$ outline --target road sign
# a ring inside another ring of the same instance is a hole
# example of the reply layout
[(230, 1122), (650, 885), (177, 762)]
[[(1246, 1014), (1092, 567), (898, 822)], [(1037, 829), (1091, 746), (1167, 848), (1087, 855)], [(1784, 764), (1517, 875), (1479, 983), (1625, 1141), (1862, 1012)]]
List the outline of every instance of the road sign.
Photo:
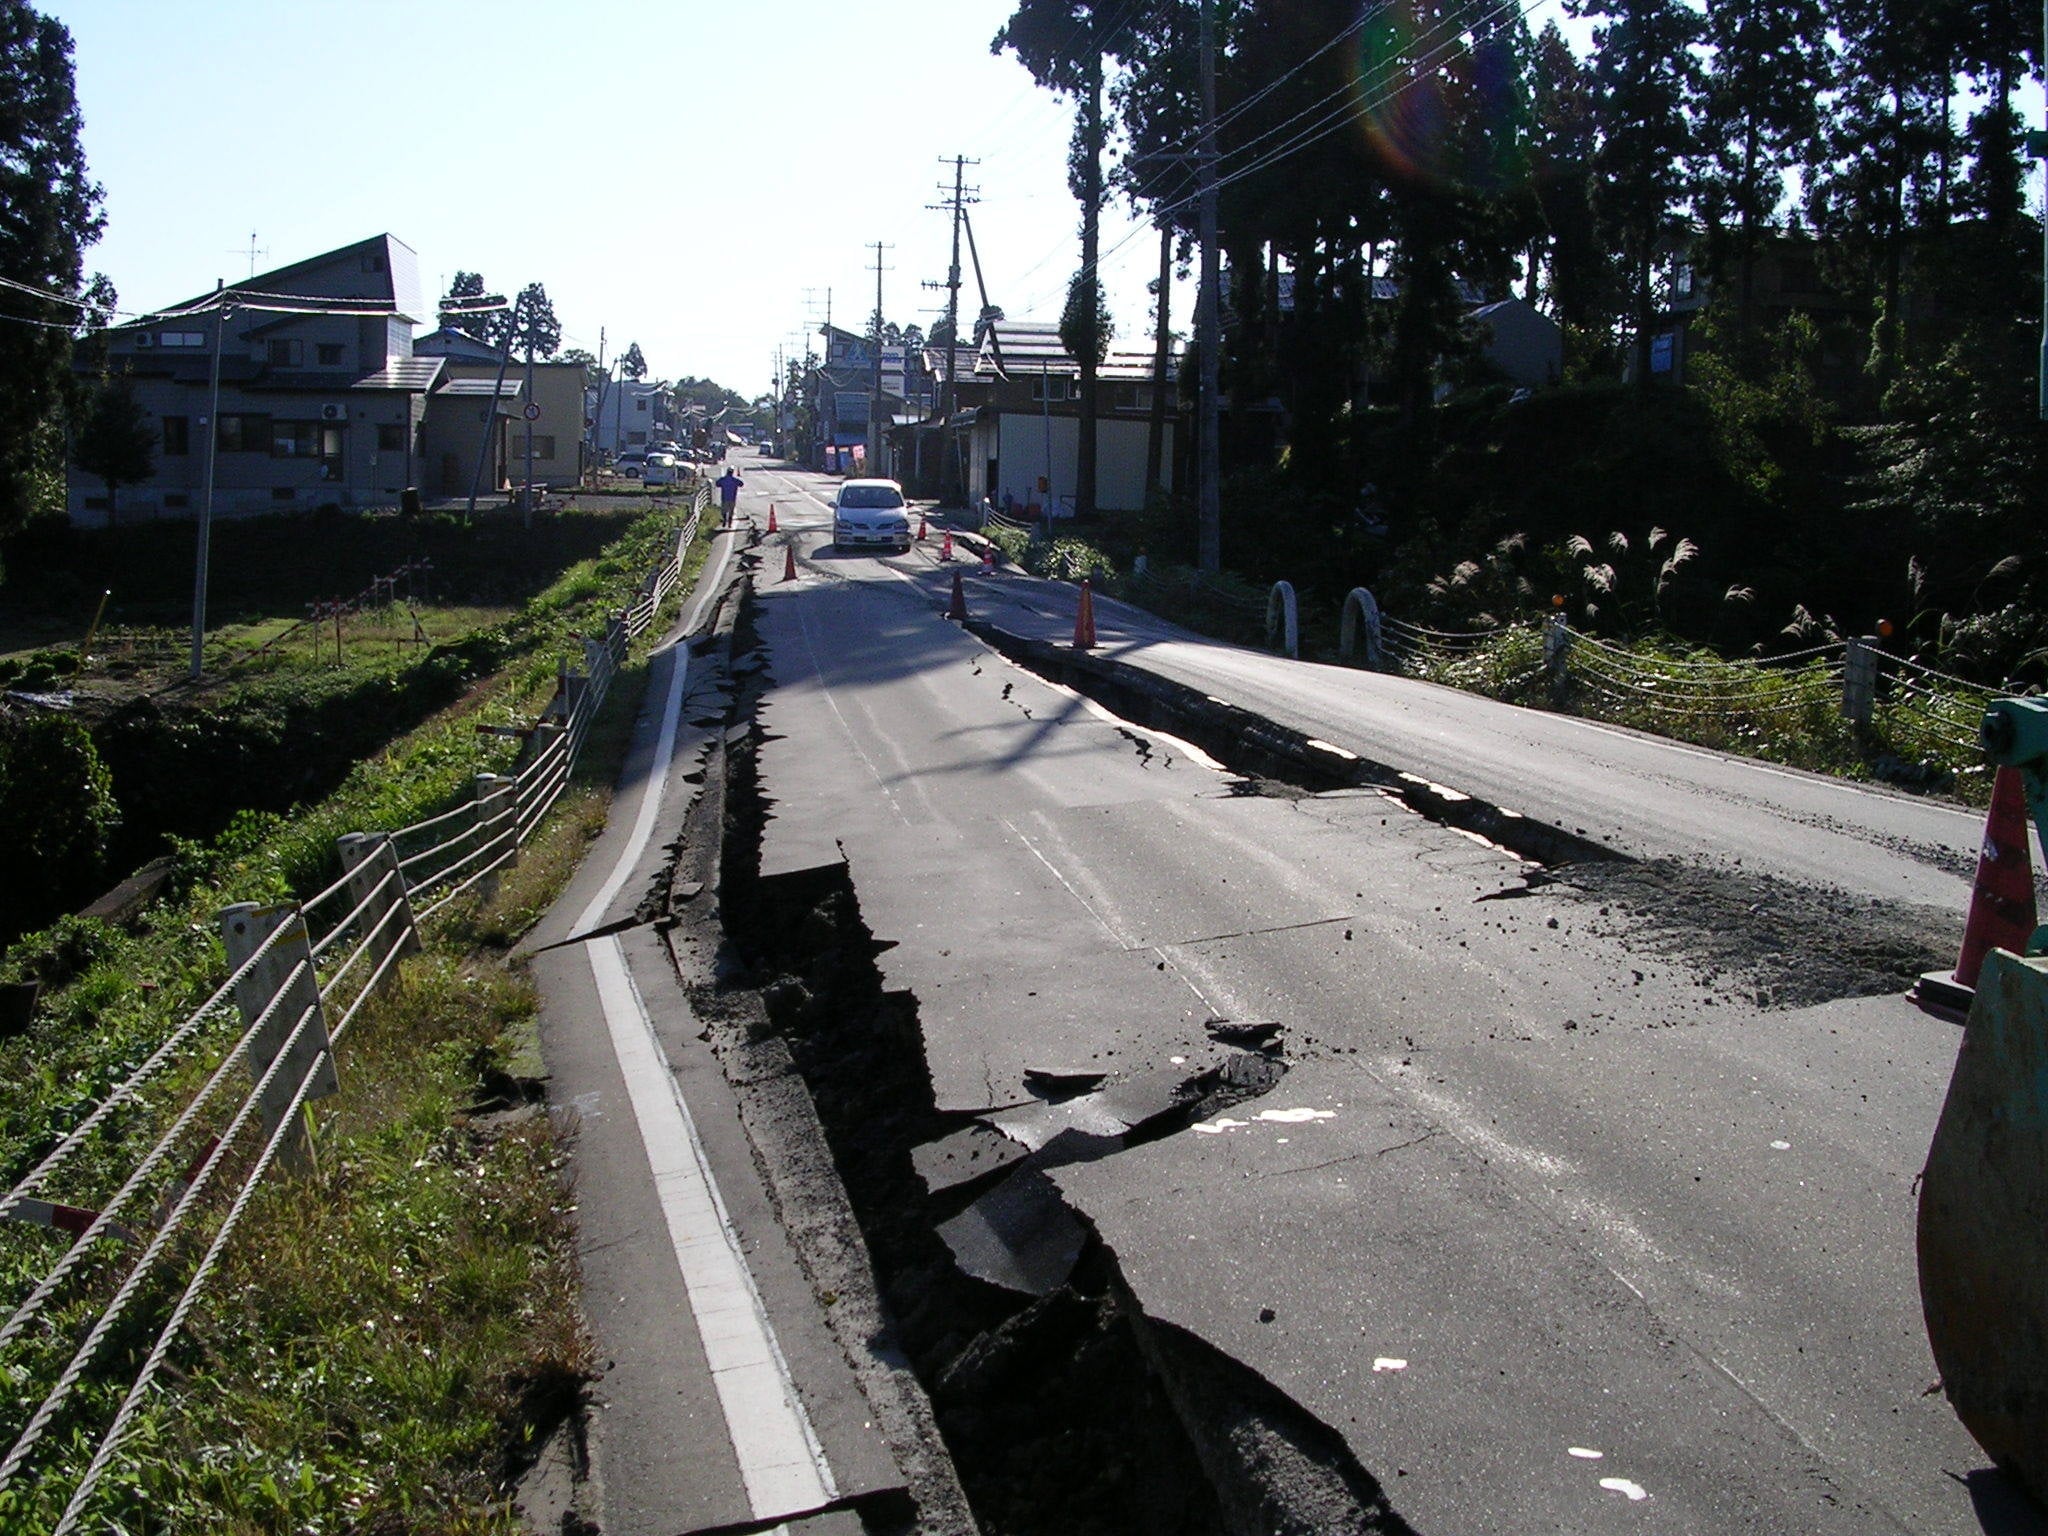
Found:
[(537, 403), (529, 402), (525, 405), (523, 413), (526, 420), (535, 421), (539, 419), (542, 413)]

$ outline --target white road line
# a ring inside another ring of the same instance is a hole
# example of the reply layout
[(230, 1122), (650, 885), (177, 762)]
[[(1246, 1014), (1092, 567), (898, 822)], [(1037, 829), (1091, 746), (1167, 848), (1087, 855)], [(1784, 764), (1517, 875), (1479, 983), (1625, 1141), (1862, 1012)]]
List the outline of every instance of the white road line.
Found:
[(643, 796), (627, 843), (605, 884), (585, 908), (572, 927), (572, 933), (581, 935), (596, 925), (631, 874), (652, 835), (660, 807), (672, 754), (688, 670), (689, 651), (684, 645), (670, 647), (671, 677), (660, 731), (649, 776), (643, 785)]
[(755, 1519), (768, 1519), (815, 1509), (838, 1497), (834, 1478), (792, 1381), (688, 1110), (616, 938), (607, 935), (586, 945), (594, 982), (646, 1152), (658, 1197)]

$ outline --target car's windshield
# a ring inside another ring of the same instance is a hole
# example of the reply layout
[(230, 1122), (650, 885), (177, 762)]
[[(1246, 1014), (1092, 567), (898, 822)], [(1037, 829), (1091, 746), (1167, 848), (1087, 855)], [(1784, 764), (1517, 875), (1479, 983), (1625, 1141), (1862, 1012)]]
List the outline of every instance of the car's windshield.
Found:
[(870, 486), (850, 485), (841, 489), (840, 504), (843, 508), (858, 509), (889, 509), (902, 507), (904, 503), (900, 492), (889, 486)]

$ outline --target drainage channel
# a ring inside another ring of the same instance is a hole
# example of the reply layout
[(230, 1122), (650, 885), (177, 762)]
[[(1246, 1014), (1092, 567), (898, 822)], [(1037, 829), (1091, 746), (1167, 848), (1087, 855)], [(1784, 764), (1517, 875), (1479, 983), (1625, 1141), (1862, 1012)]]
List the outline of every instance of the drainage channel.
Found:
[[(944, 1114), (935, 1105), (915, 996), (886, 988), (848, 870), (842, 864), (764, 879), (758, 865), (767, 805), (757, 776), (755, 706), (768, 685), (743, 606), (732, 643), (733, 713), (696, 814), (678, 846), (661, 925), (726, 1074), (754, 1106), (746, 1113), (791, 1234), (850, 1356), (866, 1358), (866, 1383), (902, 1460), (916, 1463), (920, 1435), (945, 1466), (907, 1467), (919, 1508), (911, 1523), (869, 1523), (868, 1530), (978, 1530), (1025, 1536), (1407, 1532), (1379, 1487), (1334, 1432), (1244, 1366), (1183, 1331), (1146, 1317), (1093, 1226), (1062, 1201), (1051, 1170), (1161, 1138), (1270, 1090), (1287, 1070), (1277, 1039), (1251, 1039), (1204, 1073), (1122, 1083), (1046, 1082), (1019, 1116)], [(963, 1491), (966, 1510), (947, 1510), (951, 1489)], [(889, 1376), (913, 1372), (916, 1392)]]

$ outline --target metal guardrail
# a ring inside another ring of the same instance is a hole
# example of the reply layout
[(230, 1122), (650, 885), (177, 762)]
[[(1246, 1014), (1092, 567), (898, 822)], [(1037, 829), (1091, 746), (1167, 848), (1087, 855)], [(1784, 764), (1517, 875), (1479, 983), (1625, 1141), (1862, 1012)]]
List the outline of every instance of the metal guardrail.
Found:
[[(338, 1091), (337, 1053), (359, 1013), (405, 957), (420, 950), (419, 927), (508, 868), (567, 786), (582, 745), (634, 638), (645, 632), (677, 582), (708, 505), (709, 487), (700, 487), (674, 547), (597, 638), (586, 640), (582, 671), (561, 665), (555, 697), (527, 737), (525, 760), (514, 774), (478, 774), (471, 797), (436, 815), (386, 832), (348, 834), (337, 840), (344, 873), (304, 901), (271, 907), (232, 905), (217, 915), (231, 970), (212, 993), (0, 1199), (0, 1216), (53, 1229), (71, 1240), (0, 1323), (0, 1368), (32, 1376), (21, 1361), (30, 1343), (46, 1352), (53, 1315), (90, 1305), (95, 1289), (113, 1288), (53, 1379), (14, 1382), (18, 1394), (44, 1393), (0, 1462), (0, 1493), (31, 1466), (57, 1426), (65, 1443), (95, 1443), (52, 1536), (74, 1531), (261, 1182), (277, 1164), (295, 1165), (308, 1155), (306, 1105)], [(99, 1393), (79, 1391), (117, 1329), (130, 1338), (154, 1324), (155, 1337), (109, 1419), (92, 1428)], [(132, 1167), (114, 1191), (89, 1208), (52, 1198), (69, 1170), (118, 1166), (133, 1152)], [(204, 1075), (200, 1085), (140, 1152), (125, 1145), (163, 1084)]]

